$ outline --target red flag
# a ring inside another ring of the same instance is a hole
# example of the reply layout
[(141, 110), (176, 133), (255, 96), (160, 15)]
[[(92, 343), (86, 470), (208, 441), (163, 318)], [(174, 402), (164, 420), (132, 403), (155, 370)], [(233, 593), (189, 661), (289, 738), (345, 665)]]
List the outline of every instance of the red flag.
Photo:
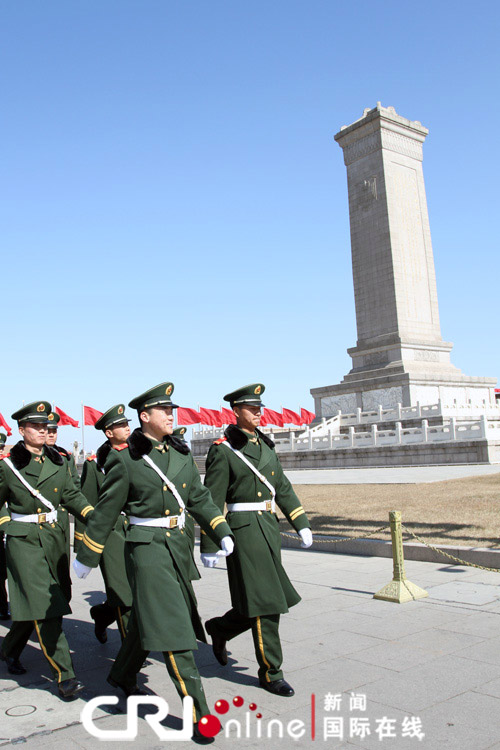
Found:
[(199, 424), (201, 420), (200, 415), (195, 409), (178, 407), (177, 412), (177, 420), (178, 424), (187, 425)]
[(282, 427), (284, 426), (283, 415), (277, 412), (267, 408), (263, 408), (263, 414), (264, 418), (267, 424), (270, 424)]
[(201, 407), (199, 411), (201, 424), (209, 425), (210, 426), (221, 427), (223, 423), (221, 413), (217, 410)]
[(227, 408), (223, 407), (221, 407), (221, 412), (223, 424), (236, 424), (236, 417), (233, 411)]
[(69, 425), (78, 428), (80, 423), (76, 420), (75, 420), (68, 415), (63, 411), (56, 406), (54, 411), (60, 416), (60, 420), (57, 426)]
[(295, 412), (289, 409), (283, 408), (282, 411), (284, 424), (291, 424), (299, 426), (302, 424), (302, 420), (300, 416)]
[(302, 423), (306, 424), (310, 424), (316, 417), (317, 416), (313, 413), (303, 408), (301, 408), (301, 419)]
[(94, 425), (102, 415), (103, 413), (93, 408), (88, 406), (84, 406), (84, 425)]
[(265, 409), (264, 408), (261, 412), (261, 419), (259, 425), (259, 427), (264, 427), (268, 426), (269, 423), (264, 414)]
[(6, 422), (2, 414), (0, 412), (0, 427), (6, 428), (5, 429), (8, 437), (12, 435), (12, 431), (8, 424)]

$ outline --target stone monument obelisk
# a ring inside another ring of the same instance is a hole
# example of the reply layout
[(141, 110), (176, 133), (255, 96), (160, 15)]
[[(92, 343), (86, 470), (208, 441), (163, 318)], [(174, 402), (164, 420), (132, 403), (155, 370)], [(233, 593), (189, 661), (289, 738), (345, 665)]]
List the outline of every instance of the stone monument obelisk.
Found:
[(348, 350), (353, 366), (340, 384), (312, 389), (317, 416), (333, 416), (340, 410), (345, 413), (360, 408), (364, 410), (397, 405), (434, 404), (440, 400), (446, 404), (494, 405), (495, 378), (467, 377), (449, 361), (452, 344), (442, 340), (440, 326), (434, 263), (422, 165), (422, 149), (428, 130), (417, 121), (411, 121), (397, 114), (393, 107), (382, 107), (380, 103), (373, 109), (365, 109), (362, 117), (336, 134), (335, 139), (342, 148), (347, 169), (353, 274), (358, 341), (356, 346)]

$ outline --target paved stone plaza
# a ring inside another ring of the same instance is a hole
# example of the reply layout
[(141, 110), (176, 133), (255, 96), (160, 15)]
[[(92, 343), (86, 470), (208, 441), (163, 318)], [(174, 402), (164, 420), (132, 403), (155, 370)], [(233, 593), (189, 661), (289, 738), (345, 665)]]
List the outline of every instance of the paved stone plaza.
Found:
[(434, 482), (476, 476), (482, 476), (500, 473), (500, 464), (492, 465), (455, 465), (433, 466), (394, 467), (386, 468), (378, 467), (343, 469), (320, 469), (288, 470), (284, 472), (293, 484), (408, 484)]
[[(293, 699), (279, 699), (258, 688), (251, 638), (245, 635), (230, 644), (230, 664), (224, 669), (215, 661), (210, 648), (201, 644), (197, 656), (209, 703), (241, 695), (246, 703), (242, 708), (231, 707), (226, 720), (240, 718), (245, 735), (246, 712), (250, 719), (250, 737), (230, 740), (219, 735), (214, 747), (289, 747), (294, 743), (287, 733), (288, 723), (297, 718), (305, 723), (305, 734), (296, 743), (296, 747), (439, 748), (478, 750), (500, 747), (500, 594), (498, 574), (467, 568), (408, 561), (406, 566), (408, 578), (429, 591), (429, 598), (400, 605), (374, 600), (372, 595), (392, 578), (391, 560), (284, 549), (284, 561), (291, 578), (304, 600), (281, 620), (285, 674), (297, 691)], [(66, 618), (66, 630), (79, 676), (88, 688), (81, 699), (65, 704), (56, 697), (54, 684), (48, 681), (48, 669), (37, 644), (30, 643), (22, 659), (30, 672), (16, 680), (8, 678), (4, 666), (0, 664), (0, 747), (15, 744), (39, 749), (70, 750), (96, 747), (97, 740), (87, 734), (78, 719), (85, 699), (113, 692), (104, 681), (119, 643), (117, 631), (112, 629), (107, 645), (100, 645), (94, 638), (88, 605), (102, 600), (100, 572), (93, 571), (87, 580), (74, 582), (73, 616)], [(203, 619), (222, 613), (229, 604), (225, 569), (203, 570), (203, 580), (195, 585)], [(180, 728), (180, 703), (158, 654), (152, 654), (139, 683), (171, 702), (173, 716), (164, 720), (167, 727)], [(166, 748), (142, 718), (134, 748)], [(402, 722), (413, 715), (421, 718), (424, 740), (402, 736)], [(350, 717), (368, 718), (372, 734), (363, 739), (349, 736)], [(99, 728), (124, 729), (125, 716), (102, 711), (97, 714)], [(343, 718), (344, 740), (324, 737), (324, 719)], [(398, 736), (380, 740), (376, 730), (385, 716)], [(255, 735), (256, 716), (245, 708), (253, 700), (262, 714), (262, 740)], [(280, 740), (276, 735), (265, 738), (271, 718), (281, 720), (285, 736)], [(366, 710), (349, 710), (350, 693), (367, 696)], [(339, 710), (324, 711), (325, 694), (343, 696)], [(315, 697), (315, 740), (311, 740), (311, 694)], [(120, 700), (119, 708), (125, 709), (125, 700)]]

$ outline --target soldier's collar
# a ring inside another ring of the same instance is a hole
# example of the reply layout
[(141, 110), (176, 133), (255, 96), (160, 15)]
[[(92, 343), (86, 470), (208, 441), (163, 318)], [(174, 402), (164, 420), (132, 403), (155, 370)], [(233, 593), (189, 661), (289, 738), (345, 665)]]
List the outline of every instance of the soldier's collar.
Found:
[[(250, 435), (235, 425), (229, 425), (226, 429), (224, 433), (228, 441), (233, 448), (237, 450), (240, 450), (246, 446), (249, 440)], [(266, 435), (256, 428), (256, 436), (271, 448), (274, 448), (274, 442)]]

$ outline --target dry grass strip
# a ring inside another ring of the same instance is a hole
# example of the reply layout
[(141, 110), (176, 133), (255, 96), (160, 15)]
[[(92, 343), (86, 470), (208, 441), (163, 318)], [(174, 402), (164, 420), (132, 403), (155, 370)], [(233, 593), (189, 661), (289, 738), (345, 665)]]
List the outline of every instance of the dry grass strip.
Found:
[[(306, 511), (315, 534), (357, 536), (373, 530), (387, 522), (389, 510), (401, 510), (403, 523), (430, 544), (456, 545), (475, 547), (500, 547), (500, 474), (438, 482), (417, 484), (331, 485), (296, 485), (294, 488)], [(388, 531), (373, 538), (390, 539)]]

